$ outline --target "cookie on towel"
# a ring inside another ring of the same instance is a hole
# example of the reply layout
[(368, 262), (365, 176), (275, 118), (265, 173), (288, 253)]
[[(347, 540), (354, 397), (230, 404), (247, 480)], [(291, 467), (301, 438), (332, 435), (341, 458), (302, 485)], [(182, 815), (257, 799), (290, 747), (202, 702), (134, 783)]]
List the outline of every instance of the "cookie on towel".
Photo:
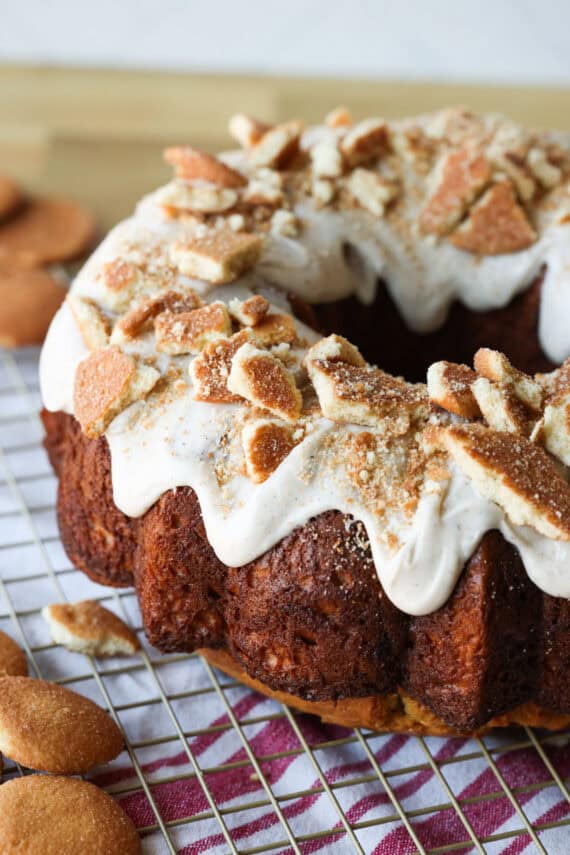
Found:
[(99, 657), (125, 655), (134, 655), (140, 647), (139, 640), (131, 628), (115, 614), (95, 601), (86, 600), (75, 603), (52, 604), (43, 609), (42, 614), (49, 626), (53, 641), (73, 651)]
[(9, 676), (27, 676), (28, 672), (28, 666), (25, 654), (12, 638), (4, 632), (0, 631), (0, 677)]
[(0, 787), (0, 850), (3, 855), (70, 855), (138, 855), (142, 852), (140, 840), (132, 822), (119, 805), (106, 793), (92, 784), (75, 778), (34, 775), (11, 780)]
[(32, 200), (14, 217), (4, 224), (0, 224), (0, 261), (18, 267), (31, 268), (75, 259), (90, 248), (95, 238), (95, 223), (90, 213), (77, 203), (65, 198), (40, 198)]
[(2, 677), (0, 681), (0, 752), (22, 766), (56, 774), (82, 774), (94, 766), (114, 759), (123, 749), (123, 737), (119, 728), (106, 712), (89, 699), (66, 688), (46, 681), (23, 677)]
[(46, 271), (38, 269), (5, 269), (0, 258), (0, 347), (16, 347), (42, 343), (52, 318), (66, 296), (66, 290), (58, 280)]

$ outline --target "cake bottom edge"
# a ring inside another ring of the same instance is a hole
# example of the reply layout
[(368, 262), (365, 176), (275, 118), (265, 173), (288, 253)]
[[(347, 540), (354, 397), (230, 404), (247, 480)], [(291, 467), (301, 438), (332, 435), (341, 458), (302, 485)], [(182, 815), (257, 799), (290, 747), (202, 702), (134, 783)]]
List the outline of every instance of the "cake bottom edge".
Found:
[(412, 735), (455, 736), (474, 736), (483, 734), (495, 728), (515, 726), (525, 726), (557, 731), (570, 726), (570, 714), (557, 713), (544, 708), (533, 702), (528, 702), (491, 719), (482, 727), (474, 731), (463, 731), (452, 728), (400, 688), (397, 693), (356, 698), (349, 698), (333, 701), (307, 701), (295, 695), (271, 689), (265, 684), (249, 675), (227, 651), (203, 648), (198, 651), (208, 663), (262, 694), (298, 711), (315, 715), (324, 722), (352, 728), (361, 727), (380, 732), (406, 733)]

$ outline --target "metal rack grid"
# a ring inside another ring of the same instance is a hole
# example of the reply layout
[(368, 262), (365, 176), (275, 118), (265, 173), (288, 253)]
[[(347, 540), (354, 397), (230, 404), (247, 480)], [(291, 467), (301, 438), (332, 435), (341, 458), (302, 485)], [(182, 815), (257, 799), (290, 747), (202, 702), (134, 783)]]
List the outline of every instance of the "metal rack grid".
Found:
[[(30, 660), (31, 673), (79, 689), (107, 708), (126, 734), (126, 753), (93, 779), (120, 800), (137, 823), (146, 852), (294, 852), (429, 853), (462, 852), (514, 853), (536, 851), (558, 855), (570, 851), (570, 735), (536, 733), (527, 728), (470, 740), (394, 736), (324, 725), (261, 697), (217, 672), (198, 656), (161, 656), (144, 644), (136, 659), (99, 661), (56, 649), (47, 638), (40, 615), (41, 605), (81, 595), (103, 601), (143, 633), (133, 592), (106, 589), (89, 582), (64, 558), (55, 523), (55, 481), (41, 447), (36, 350), (0, 351), (0, 625), (22, 644)], [(28, 772), (7, 762), (4, 779)], [(217, 754), (211, 752), (222, 741), (225, 747)]]

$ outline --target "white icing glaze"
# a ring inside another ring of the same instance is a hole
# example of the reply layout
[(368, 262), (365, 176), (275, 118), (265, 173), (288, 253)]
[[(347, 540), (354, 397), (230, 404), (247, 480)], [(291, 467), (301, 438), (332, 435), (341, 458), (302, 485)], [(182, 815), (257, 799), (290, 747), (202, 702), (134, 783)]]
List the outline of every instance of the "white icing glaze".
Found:
[[(221, 561), (238, 567), (257, 557), (310, 518), (332, 508), (350, 514), (365, 525), (377, 571), (388, 596), (403, 611), (414, 615), (432, 612), (446, 602), (465, 563), (487, 530), (497, 529), (519, 549), (529, 576), (541, 589), (555, 596), (570, 597), (570, 544), (551, 541), (529, 529), (511, 525), (499, 507), (480, 496), (470, 482), (457, 471), (443, 484), (425, 486), (413, 517), (376, 514), (336, 467), (334, 478), (321, 452), (323, 437), (359, 430), (321, 419), (264, 484), (255, 485), (238, 473), (220, 487), (212, 463), (220, 447), (219, 441), (236, 417), (236, 406), (194, 402), (190, 390), (160, 411), (160, 418), (135, 418), (142, 405), (135, 404), (115, 419), (106, 433), (111, 453), (114, 497), (118, 508), (130, 516), (141, 516), (165, 491), (184, 485), (196, 490), (210, 542)], [(568, 226), (544, 226), (537, 241), (525, 251), (503, 256), (476, 258), (444, 242), (438, 243), (415, 236), (412, 249), (388, 220), (375, 218), (359, 210), (318, 210), (306, 200), (294, 209), (302, 225), (299, 239), (271, 235), (257, 267), (236, 284), (215, 291), (205, 283), (183, 278), (209, 299), (226, 299), (277, 285), (313, 302), (336, 300), (354, 293), (365, 303), (373, 302), (378, 277), (385, 279), (395, 302), (409, 325), (417, 331), (431, 331), (444, 321), (449, 306), (457, 298), (475, 311), (504, 306), (531, 282), (544, 263), (547, 267), (540, 314), (540, 341), (546, 353), (558, 363), (570, 354), (570, 248)], [(185, 234), (184, 224), (164, 218), (152, 194), (140, 203), (135, 216), (116, 227), (85, 266), (72, 286), (75, 292), (106, 303), (99, 272), (105, 262), (132, 252), (131, 243), (162, 246)], [(76, 366), (87, 352), (66, 304), (53, 321), (40, 361), (43, 402), (49, 410), (73, 413), (73, 383)], [(152, 333), (127, 348), (143, 355), (153, 352)], [(388, 532), (397, 534), (399, 547), (389, 546)], [(158, 365), (163, 371), (168, 361), (164, 357)], [(186, 368), (187, 356), (177, 361)], [(411, 222), (417, 212), (408, 211)]]

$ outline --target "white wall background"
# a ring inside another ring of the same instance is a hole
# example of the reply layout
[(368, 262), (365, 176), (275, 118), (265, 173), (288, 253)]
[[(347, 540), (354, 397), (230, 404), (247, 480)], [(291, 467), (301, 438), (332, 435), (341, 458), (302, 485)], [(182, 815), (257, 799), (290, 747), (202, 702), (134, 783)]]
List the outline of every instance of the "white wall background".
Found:
[(222, 71), (440, 79), (570, 84), (570, 0), (376, 0), (152, 0), (0, 0), (0, 61)]

